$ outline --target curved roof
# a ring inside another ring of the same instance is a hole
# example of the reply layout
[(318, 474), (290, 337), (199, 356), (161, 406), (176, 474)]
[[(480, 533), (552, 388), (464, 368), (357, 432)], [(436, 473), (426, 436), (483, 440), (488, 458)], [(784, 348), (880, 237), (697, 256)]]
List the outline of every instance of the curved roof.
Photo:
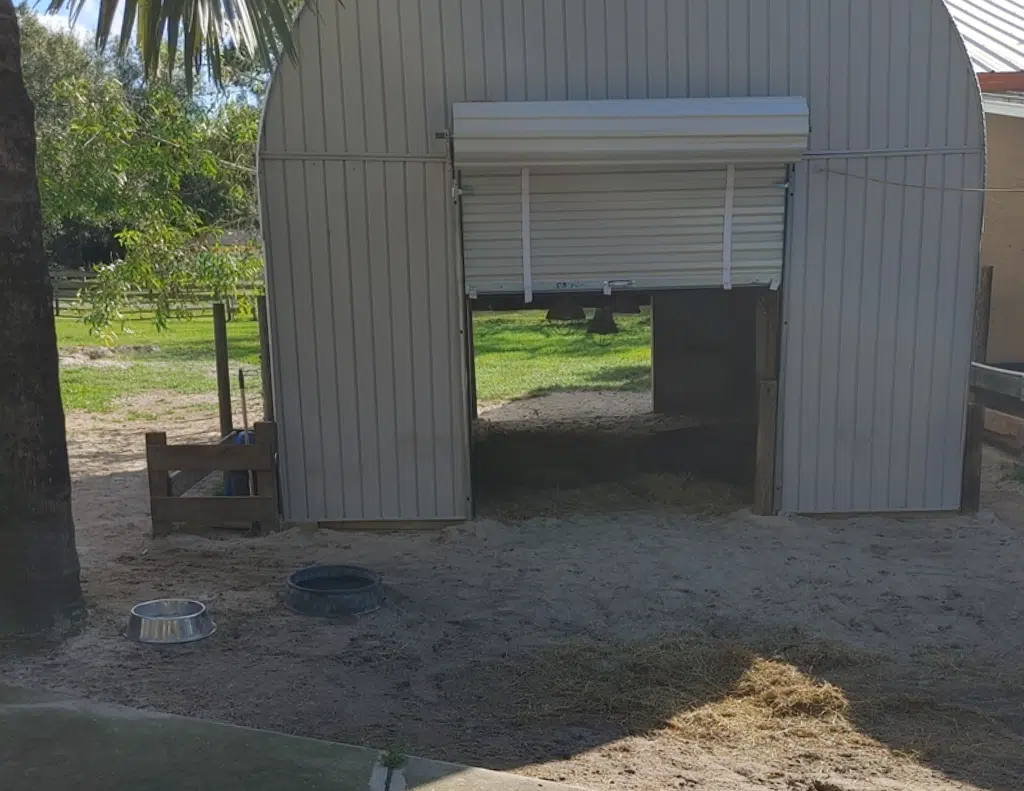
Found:
[(1024, 72), (1024, 0), (945, 0), (951, 14), (964, 38), (968, 52), (977, 72), (986, 73)]

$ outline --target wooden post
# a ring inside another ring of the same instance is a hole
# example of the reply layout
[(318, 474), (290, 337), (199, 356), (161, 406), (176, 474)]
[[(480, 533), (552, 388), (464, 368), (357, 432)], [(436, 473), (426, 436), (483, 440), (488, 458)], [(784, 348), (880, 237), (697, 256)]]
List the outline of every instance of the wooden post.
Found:
[(778, 347), (779, 325), (779, 307), (778, 292), (769, 292), (758, 298), (756, 309), (756, 370), (758, 380), (778, 379)]
[(756, 309), (756, 345), (755, 364), (758, 394), (754, 497), (753, 512), (759, 515), (770, 515), (776, 513), (775, 500), (775, 476), (778, 400), (779, 297), (778, 291), (769, 291), (758, 298)]
[[(965, 513), (976, 513), (980, 509), (984, 435), (985, 427), (985, 406), (975, 402), (972, 395), (967, 410), (962, 479), (961, 510)], [(989, 333), (993, 279), (993, 267), (987, 266), (981, 268), (975, 301), (975, 310), (972, 343), (972, 362), (987, 363), (987, 350)]]
[[(147, 466), (149, 490), (151, 505), (151, 515), (153, 511), (153, 504), (157, 498), (171, 496), (171, 481), (167, 470), (158, 468), (162, 465), (154, 467), (155, 461), (152, 457), (151, 448), (167, 445), (166, 432), (151, 432), (144, 435), (147, 449)], [(152, 536), (157, 537), (169, 535), (172, 531), (172, 523), (152, 517)]]
[(774, 380), (763, 380), (759, 383), (758, 406), (758, 419), (755, 464), (755, 480), (753, 512), (758, 515), (771, 515), (775, 513), (775, 470), (778, 402), (778, 382)]
[(274, 423), (268, 422), (257, 422), (254, 427), (255, 444), (269, 449), (272, 462), (270, 470), (258, 470), (255, 475), (255, 490), (253, 494), (272, 498), (274, 514), (260, 521), (261, 532), (265, 533), (276, 530), (279, 524), (278, 514), (281, 508), (278, 501), (277, 482), (276, 447), (276, 427)]
[(472, 301), (466, 297), (465, 302), (465, 334), (466, 356), (468, 368), (468, 375), (467, 382), (469, 390), (468, 396), (470, 401), (469, 406), (469, 412), (471, 421), (477, 420), (479, 416), (475, 352), (474, 323)]
[(233, 431), (233, 420), (230, 389), (230, 378), (226, 318), (225, 307), (223, 303), (213, 303), (213, 315), (216, 367), (220, 428), (221, 437), (226, 436)]
[(259, 337), (262, 393), (263, 403), (263, 416), (265, 422), (273, 422), (275, 418), (270, 355), (269, 322), (267, 308), (267, 300), (265, 295), (257, 295), (257, 313)]
[(987, 363), (987, 351), (990, 326), (991, 305), (993, 282), (993, 267), (987, 266), (981, 268), (975, 303), (975, 314), (972, 341), (972, 362)]
[(965, 440), (964, 463), (963, 468), (961, 510), (965, 513), (977, 513), (980, 508), (981, 497), (982, 457), (985, 417), (985, 408), (979, 404), (971, 403), (968, 407)]

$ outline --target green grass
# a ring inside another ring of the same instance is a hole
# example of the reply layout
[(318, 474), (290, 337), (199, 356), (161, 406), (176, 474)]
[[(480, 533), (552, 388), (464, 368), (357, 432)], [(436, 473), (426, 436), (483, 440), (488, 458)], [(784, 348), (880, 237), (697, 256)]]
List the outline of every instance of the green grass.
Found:
[(637, 315), (615, 315), (620, 334), (609, 336), (588, 336), (583, 325), (557, 326), (547, 322), (543, 310), (509, 313), (478, 313), (474, 318), (474, 333), (478, 399), (485, 404), (569, 390), (610, 390), (643, 391), (651, 387), (650, 318), (648, 312)]
[[(126, 323), (126, 332), (119, 332), (112, 346), (159, 346), (158, 352), (125, 353), (128, 358), (167, 362), (192, 361), (212, 364), (214, 360), (213, 326), (211, 317), (171, 321), (167, 330), (159, 331), (151, 320), (137, 320)], [(258, 323), (249, 319), (239, 319), (228, 323), (228, 342), (231, 359), (250, 365), (259, 365)], [(112, 345), (89, 333), (89, 328), (79, 319), (61, 317), (56, 319), (58, 343), (61, 348)]]
[[(66, 367), (61, 370), (61, 386), (65, 410), (82, 409), (94, 412), (109, 411), (117, 398), (161, 390), (185, 394), (215, 392), (213, 327), (211, 318), (172, 321), (165, 332), (158, 330), (151, 320), (129, 321), (126, 333), (119, 333), (112, 346), (158, 346), (158, 351), (119, 351), (116, 359), (130, 363), (127, 367), (105, 366)], [(233, 365), (242, 364), (251, 369), (259, 367), (258, 324), (245, 318), (228, 323), (228, 346)], [(110, 346), (97, 336), (90, 334), (87, 326), (78, 319), (61, 317), (56, 319), (58, 346), (64, 349), (71, 347)]]
[[(541, 310), (507, 313), (479, 313), (474, 317), (478, 396), (482, 403), (491, 403), (564, 390), (617, 390), (640, 391), (650, 388), (650, 314), (615, 316), (621, 333), (613, 336), (587, 336), (584, 324), (566, 327), (549, 324)], [(211, 318), (172, 321), (166, 331), (158, 331), (150, 320), (130, 321), (127, 332), (118, 335), (114, 347), (157, 346), (157, 351), (118, 350), (117, 359), (129, 363), (128, 367), (102, 366), (67, 367), (62, 370), (61, 380), (65, 409), (110, 410), (117, 398), (158, 390), (189, 394), (215, 392), (213, 330)], [(228, 323), (229, 349), (233, 369), (240, 365), (259, 371), (258, 324), (246, 318)], [(77, 319), (61, 317), (55, 320), (60, 348), (110, 345), (88, 332), (88, 327)]]
[(173, 365), (165, 363), (134, 363), (124, 368), (108, 366), (100, 367), (75, 367), (63, 369), (61, 373), (61, 388), (65, 410), (80, 409), (95, 412), (108, 411), (118, 397), (135, 395), (158, 390), (166, 390), (184, 394), (211, 392), (216, 390), (216, 378), (208, 373), (205, 366)]

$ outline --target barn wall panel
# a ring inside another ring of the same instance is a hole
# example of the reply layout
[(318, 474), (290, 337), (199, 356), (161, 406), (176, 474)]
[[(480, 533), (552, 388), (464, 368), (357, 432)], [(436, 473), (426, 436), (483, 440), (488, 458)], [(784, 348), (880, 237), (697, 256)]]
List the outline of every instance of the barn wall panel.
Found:
[[(267, 235), (275, 387), (281, 433), (282, 490), (286, 517), (293, 520), (463, 518), (468, 515), (468, 482), (463, 457), (466, 427), (458, 344), (458, 285), (452, 265), (450, 220), (443, 201), (430, 201), (432, 195), (444, 196), (448, 183), (443, 163), (359, 162), (286, 160), (265, 162), (260, 180), (265, 211), (288, 219)], [(405, 210), (411, 195), (419, 211)]]
[(981, 209), (981, 194), (959, 189), (982, 179), (983, 157), (980, 153), (861, 159), (819, 160), (798, 165), (793, 187), (795, 195), (813, 196), (813, 200), (793, 199), (790, 222), (806, 231), (792, 240), (787, 268), (782, 506), (788, 511), (823, 512), (954, 509), (959, 507), (962, 433)]
[(981, 202), (982, 185), (984, 132), (978, 92), (966, 51), (941, 0), (346, 0), (325, 2), (299, 15), (297, 64), (285, 59), (274, 78), (261, 138), (261, 188), (272, 307), (275, 377), (280, 407), (287, 515), (366, 518), (464, 515), (468, 488), (456, 234), (444, 161), (451, 103), (485, 100), (801, 95), (810, 101), (811, 155), (793, 172), (787, 224), (778, 489), (783, 508), (804, 511), (943, 509), (957, 506), (971, 302), (977, 269)]
[[(302, 55), (297, 65), (284, 64), (277, 77), (281, 93), (292, 97), (288, 113), (278, 105), (268, 112), (263, 144), (276, 150), (305, 153), (444, 156), (444, 144), (435, 137), (447, 127), (450, 104), (458, 101), (798, 95), (811, 100), (812, 151), (854, 152), (885, 149), (981, 147), (980, 110), (972, 94), (959, 116), (955, 108), (974, 87), (967, 54), (941, 0), (482, 0), (352, 0), (343, 4), (321, 3), (314, 14), (301, 14), (298, 29)], [(339, 108), (350, 108), (365, 133), (347, 134), (338, 125)], [(277, 126), (288, 126), (284, 141)]]

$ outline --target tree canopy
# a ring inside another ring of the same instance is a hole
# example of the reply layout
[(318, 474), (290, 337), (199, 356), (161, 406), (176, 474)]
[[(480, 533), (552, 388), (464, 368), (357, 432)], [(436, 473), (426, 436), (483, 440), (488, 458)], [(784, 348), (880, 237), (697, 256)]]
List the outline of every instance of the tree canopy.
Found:
[(258, 97), (251, 90), (261, 88), (259, 67), (236, 51), (222, 72), (231, 78), (226, 88), (202, 82), (196, 93), (168, 68), (164, 79), (149, 81), (141, 57), (131, 49), (125, 56), (104, 53), (66, 33), (48, 30), (26, 6), (21, 8), (25, 84), (37, 109), (37, 171), (47, 247), (52, 267), (98, 265), (100, 275), (89, 296), (94, 309), (88, 319), (99, 330), (113, 323), (134, 290), (157, 296), (159, 321), (166, 320), (191, 289), (223, 296), (231, 293), (230, 273), (249, 282), (259, 278), (260, 266), (254, 246), (229, 249), (218, 243), (224, 229), (240, 230), (253, 237), (256, 226), (255, 151), (259, 119)]

